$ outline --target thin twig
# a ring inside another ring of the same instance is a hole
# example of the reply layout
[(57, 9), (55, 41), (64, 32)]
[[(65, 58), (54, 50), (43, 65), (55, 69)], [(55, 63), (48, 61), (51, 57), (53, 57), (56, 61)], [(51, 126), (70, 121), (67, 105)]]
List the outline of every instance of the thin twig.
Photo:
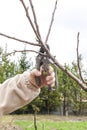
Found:
[(41, 46), (39, 44), (30, 42), (23, 40), (21, 40), (21, 39), (10, 36), (6, 35), (7, 34), (0, 33), (0, 35), (6, 37), (10, 39), (16, 40), (16, 41), (28, 44), (35, 46)]
[(50, 24), (46, 38), (45, 43), (46, 44), (48, 40), (51, 30), (53, 24), (55, 12), (57, 7), (57, 1), (59, 0), (56, 0), (54, 8), (52, 15), (52, 16)]
[(37, 30), (39, 29), (35, 29), (35, 28), (31, 19), (29, 15), (28, 10), (23, 0), (20, 0), (25, 10), (27, 18), (28, 18), (30, 25), (31, 25), (34, 32), (36, 36), (38, 43), (40, 43), (40, 44), (45, 50), (48, 55), (49, 51), (47, 47), (43, 42), (38, 34), (36, 30)]
[(79, 54), (79, 37), (80, 33), (78, 31), (77, 38), (77, 63), (79, 74), (80, 78), (84, 84), (85, 82), (82, 76), (80, 65), (80, 61), (79, 57), (80, 59)]
[(15, 53), (19, 53), (22, 52), (20, 53), (25, 52), (33, 52), (39, 54), (43, 56), (48, 57), (48, 55), (34, 50), (13, 50), (15, 51), (5, 54), (6, 56), (13, 55), (11, 54), (15, 55)]
[(31, 25), (33, 30), (35, 33), (36, 35), (36, 31), (32, 21), (29, 15), (28, 10), (28, 9), (25, 4), (23, 0), (20, 0), (25, 10), (26, 14), (27, 17), (29, 22), (30, 22)]
[(26, 14), (26, 15), (31, 26), (37, 38), (37, 39), (39, 42), (40, 44), (42, 42), (41, 39), (36, 30), (31, 19), (29, 15), (28, 9), (25, 4), (23, 0), (20, 0), (25, 10)]
[(41, 40), (41, 35), (39, 29), (38, 22), (37, 24), (37, 19), (35, 11), (34, 6), (32, 2), (32, 0), (29, 0), (31, 7), (34, 19), (34, 21), (36, 28), (38, 34)]

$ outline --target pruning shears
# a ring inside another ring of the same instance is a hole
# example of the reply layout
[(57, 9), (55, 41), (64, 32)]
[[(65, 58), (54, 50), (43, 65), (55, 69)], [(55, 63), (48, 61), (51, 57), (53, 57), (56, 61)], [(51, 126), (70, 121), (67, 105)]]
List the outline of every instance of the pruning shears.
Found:
[[(39, 71), (41, 66), (42, 66), (43, 70), (43, 75), (47, 75), (49, 70), (49, 66), (51, 63), (50, 58), (48, 56), (44, 56), (45, 53), (46, 55), (46, 53), (45, 49), (41, 47), (39, 51), (39, 53), (36, 58), (36, 66)], [(41, 84), (40, 77), (36, 77), (36, 82), (38, 86)], [(55, 73), (56, 77), (55, 85), (58, 87), (58, 84), (57, 73)], [(49, 86), (48, 85), (48, 90), (52, 91), (55, 89), (53, 88)], [(46, 46), (50, 52), (50, 49), (47, 43)]]

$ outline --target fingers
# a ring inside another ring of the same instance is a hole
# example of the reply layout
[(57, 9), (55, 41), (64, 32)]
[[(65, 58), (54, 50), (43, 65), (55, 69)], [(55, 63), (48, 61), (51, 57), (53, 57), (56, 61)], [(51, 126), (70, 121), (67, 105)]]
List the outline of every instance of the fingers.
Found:
[(46, 78), (47, 81), (54, 79), (55, 81), (55, 73), (53, 72), (51, 72), (50, 75), (49, 74)]
[[(41, 67), (39, 72), (37, 69), (33, 69), (30, 73), (31, 80), (35, 82), (35, 77), (41, 76), (40, 77), (41, 83), (41, 87), (44, 87), (46, 85), (53, 87), (55, 84), (55, 74), (53, 69), (50, 65), (49, 67), (49, 71), (47, 76), (45, 76), (42, 74), (43, 68)], [(39, 85), (39, 87), (40, 87), (40, 86)]]
[(55, 81), (55, 78), (52, 79), (47, 81), (48, 86), (49, 85), (52, 85), (52, 87)]
[[(46, 84), (51, 86), (52, 88), (55, 84), (55, 75), (53, 67), (49, 66), (49, 70), (48, 75), (44, 78), (46, 78)], [(41, 68), (40, 70), (42, 73), (43, 68)]]
[(41, 72), (36, 69), (33, 69), (30, 74), (33, 76), (41, 76)]
[(55, 74), (53, 70), (52, 69), (52, 73), (50, 70), (50, 76), (49, 74), (46, 78), (47, 84), (51, 86), (52, 88), (55, 84)]

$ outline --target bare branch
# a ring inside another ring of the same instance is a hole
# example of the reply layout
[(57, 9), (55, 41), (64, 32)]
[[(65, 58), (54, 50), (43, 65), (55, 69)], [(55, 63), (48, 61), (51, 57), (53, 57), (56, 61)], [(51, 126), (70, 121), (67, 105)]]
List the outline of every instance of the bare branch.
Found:
[(7, 34), (0, 33), (0, 35), (6, 37), (10, 39), (16, 40), (16, 41), (28, 44), (35, 46), (41, 46), (39, 44), (30, 42), (23, 40), (10, 36), (6, 35)]
[(36, 31), (31, 19), (28, 12), (28, 9), (25, 4), (23, 0), (20, 0), (25, 10), (26, 14), (27, 17), (30, 24), (31, 24), (32, 28), (36, 35)]
[[(49, 49), (48, 51), (48, 49), (41, 39), (34, 26), (30, 17), (27, 9), (25, 4), (23, 0), (20, 0), (25, 10), (26, 14), (27, 17), (30, 23), (35, 34), (37, 38), (37, 40), (40, 44), (45, 50), (48, 54)], [(34, 15), (35, 15), (35, 14), (34, 13)], [(37, 30), (38, 30), (38, 29), (37, 28)]]
[(48, 54), (50, 58), (53, 62), (55, 65), (56, 65), (63, 71), (70, 77), (75, 81), (77, 82), (77, 83), (83, 90), (87, 92), (87, 85), (84, 83), (77, 77), (70, 71), (68, 70), (57, 61), (53, 55), (52, 57), (52, 55), (49, 51)]
[(30, 17), (28, 11), (28, 9), (25, 4), (23, 0), (20, 0), (25, 10), (26, 14), (26, 15), (31, 26), (40, 44), (42, 42), (41, 39), (36, 30)]
[(36, 28), (38, 34), (41, 40), (41, 35), (39, 29), (39, 27), (37, 21), (36, 14), (34, 8), (34, 4), (33, 6), (32, 0), (29, 0), (31, 7), (34, 19), (34, 21)]
[(43, 56), (48, 57), (48, 55), (34, 50), (14, 50), (13, 52), (5, 54), (6, 56), (13, 55), (11, 54), (15, 55), (15, 53), (19, 53), (26, 52), (33, 52), (39, 54)]
[(52, 15), (51, 21), (50, 24), (46, 38), (45, 43), (47, 43), (51, 30), (53, 24), (55, 12), (57, 7), (57, 0), (56, 0), (54, 9)]
[(79, 35), (80, 33), (78, 31), (77, 38), (77, 50), (76, 48), (77, 52), (77, 64), (79, 72), (80, 77), (82, 80), (81, 70), (79, 60)]
[(84, 84), (85, 82), (82, 76), (80, 65), (80, 61), (79, 57), (80, 59), (79, 54), (79, 37), (80, 33), (78, 31), (77, 38), (77, 63), (79, 74), (80, 78)]

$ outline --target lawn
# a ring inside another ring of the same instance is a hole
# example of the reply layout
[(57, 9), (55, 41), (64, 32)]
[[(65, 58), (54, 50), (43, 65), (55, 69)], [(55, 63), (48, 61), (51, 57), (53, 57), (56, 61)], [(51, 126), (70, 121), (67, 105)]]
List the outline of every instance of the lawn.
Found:
[[(37, 130), (87, 130), (87, 119), (86, 115), (85, 117), (78, 117), (71, 116), (67, 117), (59, 116), (48, 115), (50, 116), (46, 115), (38, 115), (37, 118)], [(4, 122), (5, 127), (7, 123), (8, 125), (10, 122), (10, 125), (8, 126), (15, 125), (19, 126), (24, 130), (35, 130), (34, 127), (33, 119), (33, 115), (29, 115), (25, 116), (27, 115), (22, 116), (18, 116), (14, 115), (16, 116), (7, 116), (3, 117), (2, 121), (0, 123), (3, 123)]]
[[(87, 122), (59, 122), (47, 121), (43, 121), (45, 122), (38, 121), (37, 124), (37, 129), (40, 130), (87, 130)], [(28, 122), (29, 121), (19, 121), (15, 123), (23, 127), (24, 129), (25, 130), (34, 130), (34, 126), (32, 121)]]

